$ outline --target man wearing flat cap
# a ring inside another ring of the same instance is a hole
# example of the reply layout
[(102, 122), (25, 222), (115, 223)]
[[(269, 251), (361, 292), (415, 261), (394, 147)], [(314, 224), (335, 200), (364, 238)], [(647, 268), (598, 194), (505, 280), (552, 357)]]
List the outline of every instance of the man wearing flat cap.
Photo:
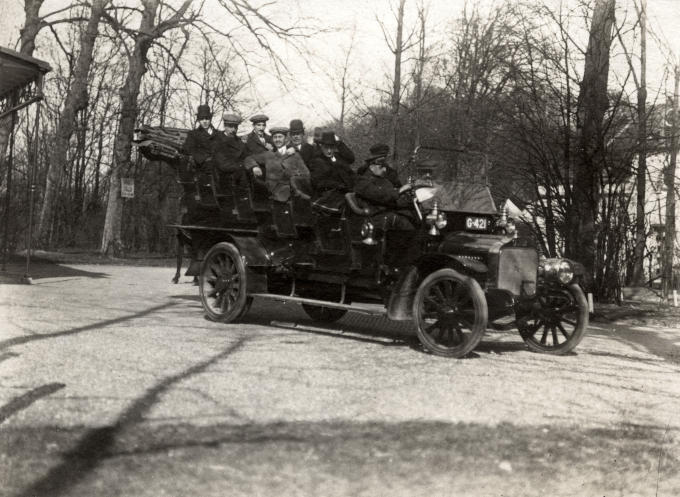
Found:
[(247, 153), (246, 146), (237, 136), (238, 127), (242, 120), (240, 116), (234, 113), (225, 112), (222, 117), (224, 128), (221, 138), (218, 142), (216, 147), (215, 154), (216, 165), (218, 170), (225, 173), (233, 173), (241, 168), (241, 164)]
[(311, 144), (304, 140), (304, 135), (305, 131), (302, 120), (297, 119), (290, 120), (289, 131), (290, 140), (288, 146), (288, 147), (293, 149), (300, 154), (306, 166), (309, 166), (309, 164), (316, 152), (316, 146)]
[(272, 139), (270, 135), (265, 132), (266, 128), (266, 124), (269, 119), (265, 114), (258, 114), (251, 117), (250, 120), (253, 126), (253, 129), (251, 133), (247, 135), (246, 144), (248, 155), (253, 155), (273, 149)]
[(211, 122), (212, 114), (210, 107), (207, 105), (199, 105), (197, 111), (197, 116), (198, 126), (188, 132), (182, 148), (184, 154), (191, 155), (199, 171), (204, 172), (210, 172), (213, 165), (213, 159), (214, 149), (220, 138), (219, 134), (213, 127)]
[(387, 157), (390, 151), (390, 147), (386, 144), (382, 143), (376, 143), (369, 148), (370, 156), (365, 159), (365, 164), (360, 167), (357, 171), (357, 175), (363, 175), (368, 170), (370, 165), (377, 162), (385, 165), (386, 167), (383, 176), (391, 182), (394, 187), (398, 188), (402, 186), (402, 184), (395, 169), (390, 166)]
[(294, 176), (309, 176), (309, 172), (302, 159), (296, 151), (287, 147), (288, 127), (271, 127), (273, 150), (268, 150), (247, 157), (244, 162), (244, 167), (252, 173), (255, 180), (263, 180), (266, 185), (272, 199), (277, 201), (284, 202), (289, 200), (291, 192), (290, 185), (290, 178)]
[(246, 176), (242, 164), (247, 154), (246, 146), (237, 135), (238, 127), (243, 120), (238, 114), (225, 112), (222, 117), (224, 126), (224, 130), (218, 133), (219, 137), (214, 147), (215, 165), (216, 169), (215, 174), (217, 181), (218, 189), (222, 191), (227, 191), (235, 184), (245, 184)]
[(314, 204), (326, 212), (340, 212), (345, 203), (344, 194), (353, 190), (355, 179), (355, 174), (348, 161), (338, 154), (338, 141), (334, 131), (324, 131), (318, 143), (321, 153), (314, 157), (310, 163), (311, 182), (315, 192)]

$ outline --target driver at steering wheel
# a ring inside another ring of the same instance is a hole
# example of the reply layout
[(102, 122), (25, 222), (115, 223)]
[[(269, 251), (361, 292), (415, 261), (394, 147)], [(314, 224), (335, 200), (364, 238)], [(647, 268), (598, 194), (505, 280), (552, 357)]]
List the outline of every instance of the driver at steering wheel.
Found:
[(397, 189), (387, 176), (387, 166), (385, 157), (371, 161), (364, 173), (359, 176), (355, 183), (354, 190), (358, 197), (369, 204), (377, 214), (371, 216), (372, 223), (386, 230), (414, 230), (411, 211), (408, 207), (412, 203), (408, 195), (402, 195), (411, 189), (411, 185), (407, 184)]

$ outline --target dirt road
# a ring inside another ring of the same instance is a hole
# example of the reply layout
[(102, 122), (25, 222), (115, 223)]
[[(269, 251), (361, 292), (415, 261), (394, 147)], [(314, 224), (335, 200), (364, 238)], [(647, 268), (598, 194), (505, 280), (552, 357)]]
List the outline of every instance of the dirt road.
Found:
[(310, 495), (601, 496), (680, 496), (680, 332), (672, 323), (594, 323), (575, 354), (559, 358), (529, 352), (515, 332), (490, 332), (471, 358), (450, 361), (421, 352), (408, 324), (392, 324), (383, 319), (350, 314), (331, 327), (312, 323), (298, 306), (256, 302), (243, 323), (226, 325), (204, 319), (196, 289), (187, 279), (172, 286), (170, 268), (77, 265), (60, 267), (29, 286), (0, 283), (0, 495), (139, 496)]

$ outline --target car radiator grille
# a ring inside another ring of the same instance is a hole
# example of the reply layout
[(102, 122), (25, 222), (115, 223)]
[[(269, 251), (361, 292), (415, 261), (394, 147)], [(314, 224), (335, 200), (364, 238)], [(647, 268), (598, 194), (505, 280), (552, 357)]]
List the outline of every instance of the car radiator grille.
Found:
[(531, 248), (510, 247), (502, 250), (499, 257), (498, 270), (498, 288), (510, 291), (514, 295), (520, 295), (523, 287), (525, 293), (530, 294), (535, 293), (537, 274), (538, 259), (536, 251)]

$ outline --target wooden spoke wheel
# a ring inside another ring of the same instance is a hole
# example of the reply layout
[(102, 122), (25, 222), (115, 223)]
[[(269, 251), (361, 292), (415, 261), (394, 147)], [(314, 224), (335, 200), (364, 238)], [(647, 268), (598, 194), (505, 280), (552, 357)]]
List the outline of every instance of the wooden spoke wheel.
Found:
[(316, 321), (331, 323), (341, 319), (347, 312), (347, 310), (343, 309), (325, 307), (306, 304), (302, 304), (303, 309), (307, 313), (309, 317)]
[(588, 304), (583, 291), (578, 284), (574, 284), (562, 289), (539, 289), (536, 300), (528, 312), (517, 318), (517, 324), (520, 334), (527, 345), (533, 351), (557, 355), (565, 354), (571, 351), (579, 344), (583, 337), (588, 324), (589, 317)]
[(446, 268), (434, 272), (425, 278), (418, 288), (414, 302), (413, 313), (419, 339), (425, 349), (436, 355), (458, 358), (465, 356), (477, 346), (485, 332), (488, 319), (488, 311), (486, 299), (482, 289), (477, 281), (452, 269)]
[(241, 318), (247, 311), (253, 299), (246, 294), (246, 275), (245, 266), (239, 251), (233, 244), (222, 242), (213, 246), (206, 255), (201, 265), (199, 281), (199, 290), (202, 304), (209, 318), (216, 321), (231, 322)]

